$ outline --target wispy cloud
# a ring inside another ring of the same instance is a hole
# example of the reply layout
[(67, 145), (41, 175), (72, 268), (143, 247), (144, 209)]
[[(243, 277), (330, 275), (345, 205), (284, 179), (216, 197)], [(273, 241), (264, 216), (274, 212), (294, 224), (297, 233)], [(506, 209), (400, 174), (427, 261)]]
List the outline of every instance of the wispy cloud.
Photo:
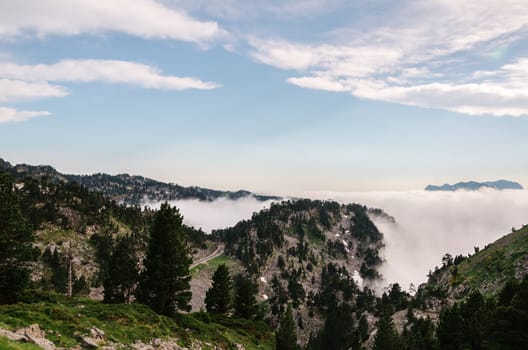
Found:
[(385, 22), (380, 22), (368, 28), (337, 28), (325, 43), (296, 42), (283, 39), (249, 38), (252, 49), (250, 54), (256, 61), (282, 69), (296, 71), (301, 75), (287, 79), (288, 83), (306, 88), (334, 91), (346, 91), (357, 97), (423, 107), (437, 108), (474, 115), (486, 114), (519, 116), (528, 114), (528, 106), (526, 102), (528, 83), (525, 59), (519, 56), (510, 64), (477, 75), (479, 64), (489, 63), (490, 51), (528, 37), (525, 29), (528, 22), (528, 8), (523, 0), (511, 0), (499, 3), (492, 1), (447, 1), (409, 2), (384, 17)]
[(216, 22), (198, 20), (179, 10), (172, 9), (159, 2), (151, 0), (136, 0), (132, 2), (125, 0), (94, 1), (88, 0), (19, 0), (15, 2), (8, 1), (0, 2), (0, 37), (7, 38), (30, 34), (35, 34), (40, 36), (53, 35), (75, 35), (87, 33), (116, 32), (121, 32), (144, 38), (155, 38), (181, 40), (198, 43), (207, 43), (225, 34)]
[(164, 75), (154, 67), (143, 64), (128, 61), (84, 59), (85, 60), (62, 60), (55, 64), (22, 65), (14, 63), (0, 63), (0, 77), (30, 81), (78, 82), (99, 82), (125, 84), (136, 85), (144, 88), (168, 90), (201, 89), (212, 89), (220, 87), (218, 83), (203, 81), (196, 78)]
[[(217, 88), (222, 85), (213, 82), (209, 82), (190, 77), (180, 77), (169, 75), (164, 75), (155, 67), (133, 62), (114, 60), (98, 60), (86, 59), (84, 60), (63, 60), (53, 64), (22, 65), (8, 62), (0, 62), (0, 102), (11, 102), (28, 101), (40, 98), (63, 97), (69, 95), (68, 88), (53, 83), (95, 83), (127, 84), (149, 89), (168, 90), (182, 90), (191, 89), (208, 90)], [(2, 121), (23, 121), (35, 116), (47, 115), (48, 112), (38, 112), (18, 111), (4, 107)]]
[(46, 111), (31, 111), (17, 110), (12, 108), (0, 107), (0, 123), (15, 122), (19, 122), (27, 120), (32, 118), (51, 115), (51, 113)]
[(65, 88), (57, 85), (53, 85), (46, 82), (30, 82), (14, 79), (4, 79), (0, 74), (0, 102), (12, 102), (32, 100), (38, 98), (61, 97), (67, 96), (69, 93)]

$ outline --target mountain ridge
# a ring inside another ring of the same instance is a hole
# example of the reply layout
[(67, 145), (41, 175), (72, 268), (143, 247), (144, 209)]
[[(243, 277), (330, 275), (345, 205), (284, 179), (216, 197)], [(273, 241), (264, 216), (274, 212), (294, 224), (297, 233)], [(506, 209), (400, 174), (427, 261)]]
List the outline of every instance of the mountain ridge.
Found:
[(7, 171), (16, 178), (24, 176), (37, 177), (50, 177), (53, 181), (70, 182), (76, 182), (89, 189), (100, 193), (117, 202), (132, 205), (141, 206), (146, 202), (155, 202), (190, 199), (196, 199), (202, 201), (211, 201), (222, 198), (233, 200), (245, 198), (253, 198), (259, 201), (279, 200), (282, 198), (277, 196), (256, 194), (246, 190), (230, 191), (217, 190), (195, 186), (183, 186), (173, 183), (168, 183), (137, 175), (122, 174), (112, 175), (104, 173), (96, 173), (89, 175), (63, 174), (50, 165), (39, 165), (19, 164), (13, 165), (0, 157), (0, 168)]
[(474, 181), (460, 182), (453, 184), (446, 184), (438, 186), (430, 184), (426, 186), (425, 191), (454, 191), (461, 190), (474, 191), (478, 190), (482, 188), (490, 188), (494, 189), (501, 190), (511, 189), (520, 190), (524, 189), (522, 185), (516, 182), (508, 180), (500, 179), (502, 180), (480, 182)]

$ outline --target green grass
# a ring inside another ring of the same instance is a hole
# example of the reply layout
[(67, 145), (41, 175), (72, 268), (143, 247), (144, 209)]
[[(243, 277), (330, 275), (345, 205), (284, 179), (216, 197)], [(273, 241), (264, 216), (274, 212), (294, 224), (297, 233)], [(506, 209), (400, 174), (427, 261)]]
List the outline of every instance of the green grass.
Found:
[(6, 339), (8, 338), (0, 337), (0, 350), (42, 350), (41, 348), (33, 344), (27, 343), (17, 342)]
[(203, 343), (213, 344), (209, 347), (219, 346), (225, 349), (234, 349), (234, 343), (240, 343), (247, 349), (273, 349), (272, 334), (265, 324), (245, 320), (222, 318), (217, 323), (200, 314), (179, 314), (173, 318), (158, 315), (145, 306), (138, 304), (127, 305), (121, 304), (110, 305), (84, 298), (70, 298), (56, 294), (33, 291), (22, 298), (26, 301), (13, 305), (0, 305), (0, 320), (6, 328), (13, 330), (36, 323), (46, 332), (48, 339), (54, 342), (56, 346), (65, 347), (71, 347), (79, 343), (79, 336), (89, 334), (90, 329), (95, 326), (105, 332), (107, 340), (117, 343), (130, 344), (137, 340), (147, 342), (154, 338), (177, 338), (183, 346), (189, 346), (197, 340)]
[(79, 238), (79, 234), (72, 230), (53, 229), (53, 230), (48, 229), (42, 232), (38, 240), (46, 245), (52, 242), (58, 243), (56, 242), (72, 241), (76, 242)]
[(223, 255), (221, 255), (210, 260), (202, 264), (200, 264), (196, 266), (190, 270), (191, 276), (193, 276), (197, 273), (201, 271), (209, 271), (213, 272), (217, 269), (219, 265), (224, 264), (225, 264), (229, 267), (233, 266), (234, 265), (238, 263), (234, 260), (222, 254)]
[(484, 290), (484, 294), (493, 294), (497, 292), (495, 286), (500, 287), (509, 279), (514, 278), (516, 271), (518, 262), (528, 256), (528, 227), (523, 228), (503, 237), (458, 265), (458, 273), (457, 282), (465, 284), (472, 288), (477, 288), (481, 286), (490, 286)]

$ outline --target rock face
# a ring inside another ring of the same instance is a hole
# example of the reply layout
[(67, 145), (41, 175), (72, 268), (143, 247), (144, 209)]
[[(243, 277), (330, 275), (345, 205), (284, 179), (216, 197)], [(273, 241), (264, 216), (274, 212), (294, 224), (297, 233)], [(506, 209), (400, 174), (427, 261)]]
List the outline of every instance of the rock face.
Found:
[(29, 342), (34, 344), (40, 347), (45, 350), (56, 350), (55, 345), (50, 341), (45, 338), (45, 331), (41, 330), (38, 324), (34, 324), (25, 328), (21, 328), (15, 332), (7, 331), (9, 330), (0, 329), (0, 335), (14, 341), (18, 341)]
[(491, 188), (499, 190), (513, 189), (518, 190), (522, 190), (523, 186), (516, 182), (505, 180), (496, 180), (498, 181), (477, 182), (473, 181), (465, 182), (460, 182), (452, 185), (446, 184), (439, 186), (433, 185), (429, 185), (424, 189), (427, 191), (454, 191), (461, 190), (474, 191), (478, 190), (482, 188)]

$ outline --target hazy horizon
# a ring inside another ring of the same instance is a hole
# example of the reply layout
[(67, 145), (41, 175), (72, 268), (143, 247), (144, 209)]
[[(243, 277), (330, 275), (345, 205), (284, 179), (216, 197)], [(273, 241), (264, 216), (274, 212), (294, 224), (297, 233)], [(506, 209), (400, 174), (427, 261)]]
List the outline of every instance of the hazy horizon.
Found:
[(242, 188), (261, 193), (293, 193), (307, 191), (381, 191), (421, 189), (430, 183), (439, 184), (470, 180), (510, 179), (528, 185), (527, 140), (528, 120), (528, 8), (523, 0), (492, 1), (388, 1), (296, 0), (257, 2), (230, 0), (221, 4), (205, 1), (171, 0), (112, 1), (107, 4), (94, 1), (23, 0), (0, 3), (0, 150), (8, 161), (52, 165), (65, 173), (132, 173), (179, 184), (233, 190)]

